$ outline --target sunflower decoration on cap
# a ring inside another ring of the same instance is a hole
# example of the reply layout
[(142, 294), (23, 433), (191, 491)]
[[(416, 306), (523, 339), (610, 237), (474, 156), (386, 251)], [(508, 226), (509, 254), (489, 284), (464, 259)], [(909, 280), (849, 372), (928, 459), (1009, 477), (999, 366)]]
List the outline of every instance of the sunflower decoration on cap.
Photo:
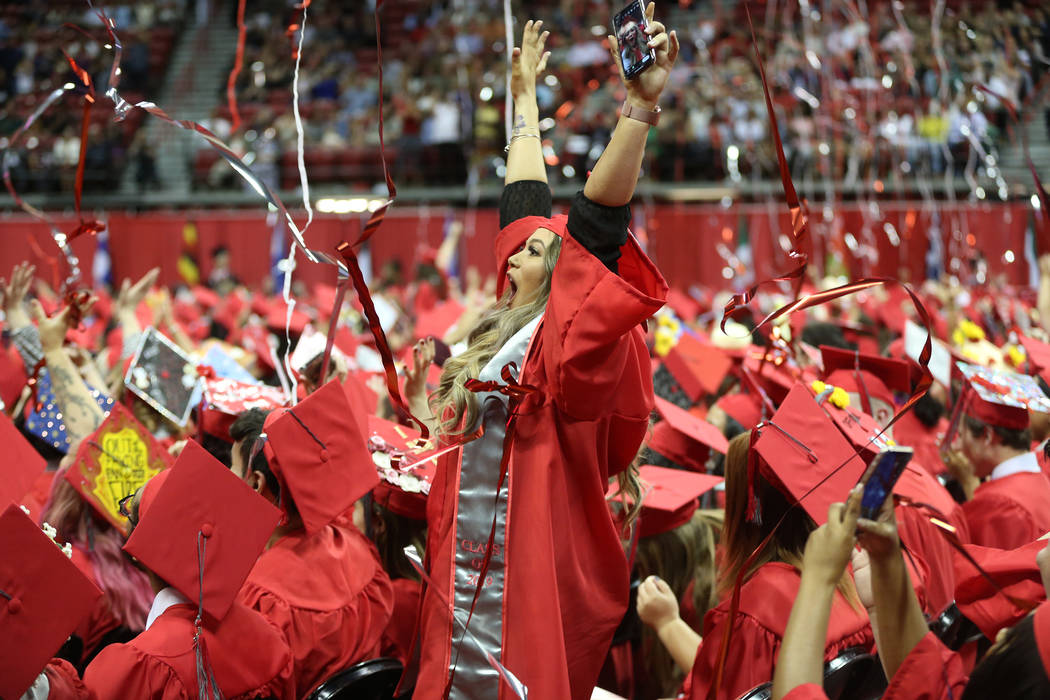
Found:
[(850, 398), (848, 393), (844, 388), (831, 385), (819, 380), (812, 382), (811, 387), (816, 397), (818, 404), (826, 401), (837, 408), (844, 409), (850, 406)]

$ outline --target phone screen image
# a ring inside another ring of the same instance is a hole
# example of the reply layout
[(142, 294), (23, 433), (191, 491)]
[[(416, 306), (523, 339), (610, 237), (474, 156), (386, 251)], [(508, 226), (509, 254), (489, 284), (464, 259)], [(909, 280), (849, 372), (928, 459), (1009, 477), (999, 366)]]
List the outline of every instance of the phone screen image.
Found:
[(614, 18), (614, 27), (625, 77), (631, 78), (641, 72), (655, 61), (651, 50), (647, 45), (649, 37), (644, 31), (646, 24), (642, 3), (636, 0), (619, 12)]
[(868, 519), (875, 519), (904, 469), (911, 459), (913, 452), (912, 448), (890, 448), (878, 454), (867, 471), (865, 484), (861, 501), (860, 517)]

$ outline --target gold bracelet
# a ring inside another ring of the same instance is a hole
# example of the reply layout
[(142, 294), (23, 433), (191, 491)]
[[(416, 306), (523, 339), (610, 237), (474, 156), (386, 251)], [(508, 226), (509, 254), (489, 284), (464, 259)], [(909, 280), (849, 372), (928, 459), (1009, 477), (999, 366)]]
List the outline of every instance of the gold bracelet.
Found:
[(505, 153), (509, 152), (510, 148), (514, 141), (524, 138), (535, 138), (542, 141), (541, 137), (535, 133), (524, 133), (513, 135), (508, 143), (505, 148)]

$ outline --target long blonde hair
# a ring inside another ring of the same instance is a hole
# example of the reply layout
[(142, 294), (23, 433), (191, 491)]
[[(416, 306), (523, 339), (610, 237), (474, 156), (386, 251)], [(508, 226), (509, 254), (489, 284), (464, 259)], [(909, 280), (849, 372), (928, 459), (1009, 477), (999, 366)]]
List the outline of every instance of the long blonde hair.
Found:
[(510, 306), (512, 292), (509, 288), (490, 313), (478, 323), (468, 337), (468, 348), (463, 353), (446, 361), (438, 388), (430, 397), (431, 410), (439, 420), (439, 432), (449, 436), (459, 435), (471, 429), (478, 418), (479, 407), (476, 395), (463, 386), (468, 379), (477, 377), (486, 364), (507, 341), (530, 321), (544, 312), (550, 294), (552, 274), (561, 250), (561, 238), (556, 236), (546, 248), (544, 256), (545, 279), (534, 299), (516, 308)]

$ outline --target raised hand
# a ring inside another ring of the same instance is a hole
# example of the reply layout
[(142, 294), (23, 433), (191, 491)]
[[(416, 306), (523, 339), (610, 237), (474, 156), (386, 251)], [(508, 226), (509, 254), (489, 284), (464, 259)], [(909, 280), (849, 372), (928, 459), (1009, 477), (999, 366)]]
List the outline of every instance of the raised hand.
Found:
[(612, 34), (608, 35), (611, 55), (625, 84), (628, 94), (628, 99), (639, 106), (651, 110), (656, 106), (679, 53), (679, 41), (675, 31), (667, 32), (663, 24), (654, 20), (655, 4), (650, 1), (645, 10), (648, 26), (646, 33), (650, 36), (647, 46), (655, 51), (656, 59), (654, 64), (631, 80), (627, 80), (624, 76), (617, 39)]
[(529, 20), (524, 27), (521, 46), (513, 49), (511, 59), (511, 95), (516, 100), (523, 95), (534, 95), (537, 76), (545, 70), (547, 61), (550, 55), (550, 51), (544, 51), (545, 43), (549, 35), (549, 31), (541, 31), (543, 22), (539, 21)]
[(404, 388), (406, 396), (411, 400), (426, 400), (425, 385), (427, 370), (435, 356), (435, 346), (433, 338), (427, 338), (417, 342), (413, 349), (413, 358), (412, 365), (405, 368), (405, 383)]
[(826, 585), (833, 586), (839, 581), (848, 562), (855, 542), (855, 535), (860, 508), (860, 490), (856, 487), (850, 494), (846, 504), (834, 503), (829, 507), (827, 522), (812, 532), (807, 541), (804, 553), (802, 570), (804, 576), (815, 576)]
[(32, 282), (36, 267), (24, 261), (13, 269), (10, 282), (0, 279), (0, 293), (2, 293), (4, 311), (9, 324), (14, 328), (30, 325), (30, 320), (24, 306), (24, 299)]
[(117, 310), (134, 312), (151, 288), (156, 283), (161, 268), (155, 267), (149, 271), (141, 278), (133, 284), (126, 278), (122, 283), (116, 303)]

